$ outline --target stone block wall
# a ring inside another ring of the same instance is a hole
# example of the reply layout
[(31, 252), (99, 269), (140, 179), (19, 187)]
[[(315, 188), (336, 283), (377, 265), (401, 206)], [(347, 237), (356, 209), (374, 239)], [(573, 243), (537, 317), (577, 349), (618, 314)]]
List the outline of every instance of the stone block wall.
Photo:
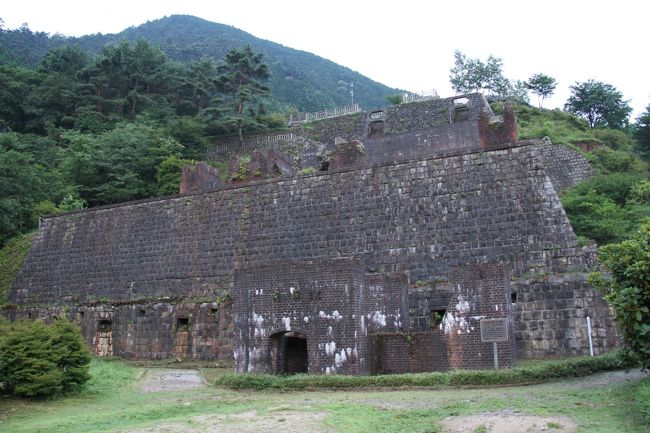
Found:
[(587, 179), (593, 175), (594, 171), (588, 160), (577, 151), (563, 145), (553, 144), (548, 137), (537, 141), (537, 145), (540, 161), (558, 193), (570, 188)]
[(474, 261), (496, 260), (511, 263), (515, 275), (526, 273), (532, 267), (568, 266), (581, 259), (573, 232), (550, 182), (541, 167), (537, 168), (533, 148), (521, 147), (397, 164), (289, 180), (271, 181), (197, 195), (144, 201), (44, 218), (22, 271), (18, 275), (9, 301), (16, 304), (81, 303), (104, 297), (114, 300), (130, 300), (146, 297), (213, 296), (220, 288), (231, 288), (234, 266), (252, 267), (279, 260), (291, 261), (348, 255), (360, 259), (369, 271), (383, 272), (408, 271), (412, 281), (447, 275), (451, 267)]
[(527, 279), (523, 279), (513, 283), (513, 303), (517, 351), (523, 358), (540, 358), (560, 355), (589, 355), (589, 338), (587, 324), (587, 316), (592, 319), (592, 337), (595, 355), (614, 349), (620, 345), (619, 333), (610, 308), (600, 293), (593, 289), (586, 281), (586, 273), (551, 274), (539, 273)]
[(109, 303), (70, 307), (46, 307), (38, 306), (24, 308), (3, 312), (13, 320), (20, 318), (39, 319), (47, 322), (65, 317), (79, 325), (87, 343), (97, 356), (117, 356), (129, 359), (161, 359), (171, 357), (183, 359), (218, 360), (230, 363), (232, 359), (232, 348), (233, 326), (231, 301), (193, 303), (185, 301), (168, 302), (145, 302), (129, 304), (113, 304)]
[[(32, 307), (69, 306), (150, 302), (157, 303), (214, 302), (233, 287), (234, 268), (255, 268), (280, 261), (317, 260), (346, 256), (360, 260), (365, 271), (378, 273), (405, 272), (412, 281), (448, 278), (452, 268), (470, 262), (500, 261), (509, 264), (515, 277), (536, 269), (559, 273), (584, 261), (562, 207), (532, 141), (517, 147), (377, 166), (362, 169), (282, 180), (269, 180), (207, 193), (162, 199), (145, 200), (44, 218), (26, 261), (14, 284), (9, 302), (20, 306), (19, 310)], [(86, 337), (91, 341), (96, 331), (88, 329)], [(587, 291), (576, 294), (576, 299), (587, 296)]]

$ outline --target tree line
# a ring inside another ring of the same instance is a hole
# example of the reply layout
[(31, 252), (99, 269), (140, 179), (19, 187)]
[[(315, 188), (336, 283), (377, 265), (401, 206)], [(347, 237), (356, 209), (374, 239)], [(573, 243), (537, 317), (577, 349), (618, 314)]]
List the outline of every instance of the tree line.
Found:
[[(489, 56), (485, 62), (478, 58), (469, 58), (464, 54), (457, 50), (454, 57), (454, 64), (450, 71), (450, 82), (454, 90), (460, 93), (483, 92), (493, 99), (509, 99), (525, 104), (529, 104), (528, 91), (538, 96), (538, 104), (541, 109), (545, 98), (553, 95), (557, 85), (556, 79), (544, 73), (536, 73), (526, 80), (512, 80), (505, 77), (502, 71), (503, 62), (501, 58)], [(632, 109), (627, 101), (623, 99), (623, 94), (610, 84), (591, 79), (584, 82), (577, 82), (570, 86), (571, 94), (563, 108), (568, 112), (574, 114), (587, 120), (590, 128), (604, 128), (623, 129), (627, 127)]]
[(188, 161), (204, 158), (209, 145), (209, 137), (215, 135), (233, 135), (233, 140), (242, 139), (243, 134), (284, 126), (284, 116), (267, 113), (269, 71), (261, 56), (248, 47), (230, 50), (219, 64), (206, 57), (185, 65), (169, 60), (160, 49), (143, 40), (104, 47), (100, 54), (91, 57), (76, 47), (65, 46), (49, 51), (34, 70), (14, 65), (0, 65), (0, 244), (15, 235), (33, 229), (41, 215), (61, 211), (177, 192), (180, 167)]

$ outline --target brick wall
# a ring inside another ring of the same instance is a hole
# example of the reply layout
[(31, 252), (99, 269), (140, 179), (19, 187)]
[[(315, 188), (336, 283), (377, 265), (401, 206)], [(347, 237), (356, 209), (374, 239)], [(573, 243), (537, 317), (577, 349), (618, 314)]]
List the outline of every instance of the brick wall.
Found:
[(292, 358), (283, 358), (283, 349), (280, 345), (282, 335), (294, 335), (305, 339), (309, 372), (320, 374), (368, 374), (371, 369), (371, 357), (368, 346), (368, 335), (375, 330), (397, 330), (402, 328), (406, 282), (404, 276), (367, 276), (363, 271), (359, 262), (352, 259), (341, 259), (294, 263), (281, 263), (255, 268), (244, 268), (236, 271), (234, 297), (236, 370), (240, 372), (281, 372), (284, 365), (291, 364)]
[(499, 368), (511, 367), (516, 363), (510, 288), (508, 274), (504, 266), (496, 263), (472, 264), (455, 268), (451, 280), (453, 289), (446, 307), (446, 313), (440, 325), (423, 332), (391, 333), (380, 333), (374, 339), (373, 347), (376, 354), (376, 371), (385, 373), (420, 372), (424, 371), (445, 370), (451, 368), (476, 369), (488, 369), (494, 366), (493, 343), (481, 341), (481, 327), (485, 319), (506, 319), (508, 341), (497, 343)]

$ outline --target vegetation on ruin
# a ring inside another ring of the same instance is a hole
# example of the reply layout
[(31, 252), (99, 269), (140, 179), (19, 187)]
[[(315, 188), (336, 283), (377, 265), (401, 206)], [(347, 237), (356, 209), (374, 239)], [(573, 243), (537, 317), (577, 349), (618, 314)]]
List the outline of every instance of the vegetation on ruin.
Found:
[(6, 243), (0, 250), (0, 306), (6, 303), (8, 295), (16, 275), (22, 266), (26, 258), (33, 239), (34, 233), (29, 233), (17, 237)]
[[(183, 431), (209, 431), (212, 426), (227, 424), (231, 432), (242, 426), (255, 427), (259, 431), (287, 430), (294, 426), (340, 432), (440, 432), (440, 424), (446, 417), (488, 413), (547, 416), (568, 416), (577, 423), (580, 431), (611, 433), (623, 431), (634, 433), (647, 431), (649, 419), (644, 420), (642, 414), (648, 414), (650, 380), (617, 381), (612, 379), (621, 373), (604, 373), (606, 376), (520, 387), (506, 387), (470, 389), (457, 388), (373, 390), (332, 390), (244, 392), (222, 388), (206, 387), (192, 390), (143, 393), (141, 389), (143, 369), (132, 367), (119, 360), (94, 359), (91, 363), (90, 378), (80, 393), (49, 401), (0, 398), (0, 430), (21, 433), (60, 431), (84, 433), (160, 429)], [(222, 376), (224, 369), (202, 369), (205, 375)]]
[[(582, 153), (590, 162), (595, 172), (594, 176), (562, 194), (561, 200), (574, 230), (582, 242), (594, 240), (601, 245), (624, 240), (633, 234), (644, 220), (650, 216), (650, 195), (644, 193), (650, 178), (648, 170), (648, 160), (643, 141), (637, 138), (643, 134), (643, 114), (638, 120), (633, 132), (604, 128), (590, 128), (586, 121), (562, 110), (542, 110), (521, 104), (515, 104), (514, 108), (517, 117), (520, 139), (549, 137), (553, 144), (567, 146)], [(497, 103), (492, 105), (496, 112), (501, 112), (503, 104)], [(588, 151), (582, 149), (586, 147), (594, 149)]]

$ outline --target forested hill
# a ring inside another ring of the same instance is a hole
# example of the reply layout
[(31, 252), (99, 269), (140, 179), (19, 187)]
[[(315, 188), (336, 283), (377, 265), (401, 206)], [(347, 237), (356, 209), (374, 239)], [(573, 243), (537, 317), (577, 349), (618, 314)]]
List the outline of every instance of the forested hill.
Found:
[(276, 43), (258, 38), (246, 32), (233, 27), (185, 15), (173, 15), (124, 30), (117, 34), (98, 34), (69, 39), (59, 35), (49, 36), (44, 33), (35, 33), (26, 28), (0, 32), (0, 63), (13, 63), (30, 67), (36, 66), (47, 51), (66, 44), (79, 46), (83, 50), (93, 54), (99, 53), (104, 45), (126, 39), (132, 41), (142, 38), (160, 47), (170, 59), (186, 63), (207, 56), (219, 61), (231, 49), (250, 45), (255, 51), (263, 54), (263, 60), (269, 65), (271, 73), (269, 84), (272, 90), (272, 98), (281, 103), (293, 106), (302, 111), (313, 111), (350, 104), (349, 83), (353, 81), (355, 101), (367, 109), (386, 105), (385, 96), (398, 91), (374, 81), (350, 69), (310, 53), (286, 47)]

